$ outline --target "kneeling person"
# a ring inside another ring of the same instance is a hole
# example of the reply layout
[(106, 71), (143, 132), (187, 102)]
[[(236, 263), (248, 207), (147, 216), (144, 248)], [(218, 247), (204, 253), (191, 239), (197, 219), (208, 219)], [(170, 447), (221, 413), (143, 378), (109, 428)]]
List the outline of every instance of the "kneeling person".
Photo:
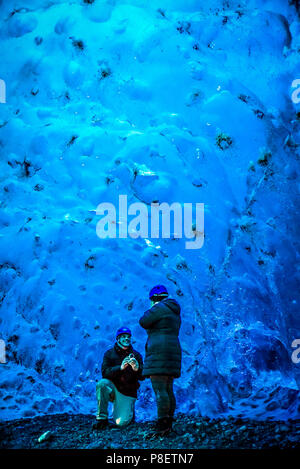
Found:
[(116, 342), (113, 348), (106, 351), (103, 358), (102, 369), (102, 379), (97, 383), (96, 392), (98, 404), (98, 408), (95, 429), (105, 428), (108, 423), (108, 405), (110, 401), (113, 402), (113, 419), (116, 424), (120, 426), (128, 425), (132, 420), (134, 416), (134, 412), (135, 402), (137, 398), (137, 391), (140, 385), (139, 380), (145, 379), (142, 377), (143, 363), (142, 356), (131, 346), (131, 333), (130, 329), (123, 327), (118, 330), (116, 336)]

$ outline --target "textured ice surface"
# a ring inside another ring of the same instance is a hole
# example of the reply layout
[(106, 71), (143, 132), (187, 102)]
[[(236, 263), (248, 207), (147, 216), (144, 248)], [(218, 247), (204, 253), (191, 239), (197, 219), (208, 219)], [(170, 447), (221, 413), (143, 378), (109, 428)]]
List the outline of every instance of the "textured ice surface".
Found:
[[(182, 377), (175, 382), (178, 411), (211, 415), (226, 412), (283, 418), (299, 416), (299, 366), (291, 361), (291, 341), (300, 337), (299, 290), (299, 106), (291, 100), (293, 80), (299, 78), (300, 21), (292, 1), (219, 1), (173, 0), (64, 1), (32, 0), (28, 7), (21, 1), (1, 1), (1, 51), (0, 78), (6, 82), (6, 104), (0, 104), (0, 226), (1, 338), (6, 341), (8, 363), (0, 365), (1, 419), (55, 412), (95, 412), (95, 383), (99, 379), (103, 352), (113, 344), (116, 329), (123, 325), (132, 327), (135, 347), (143, 353), (146, 337), (137, 320), (149, 306), (148, 292), (155, 283), (163, 283), (182, 306), (181, 342), (183, 350)], [(205, 203), (205, 241), (202, 250), (186, 250), (184, 239), (99, 239), (96, 235), (96, 206), (102, 202), (118, 203), (118, 194), (126, 194), (129, 202)], [(142, 383), (137, 409), (137, 420), (155, 416), (154, 398), (148, 380)]]

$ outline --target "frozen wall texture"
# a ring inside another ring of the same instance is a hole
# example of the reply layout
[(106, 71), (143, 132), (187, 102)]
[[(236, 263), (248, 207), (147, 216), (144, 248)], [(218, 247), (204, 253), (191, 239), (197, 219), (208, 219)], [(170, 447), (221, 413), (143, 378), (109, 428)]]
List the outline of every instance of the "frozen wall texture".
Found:
[[(0, 76), (6, 87), (0, 106), (0, 226), (0, 273), (1, 303), (0, 336), (6, 346), (6, 364), (0, 364), (0, 418), (5, 419), (55, 412), (96, 412), (95, 384), (99, 377), (103, 352), (114, 343), (115, 330), (123, 324), (132, 328), (135, 348), (143, 353), (146, 336), (137, 321), (149, 306), (148, 291), (156, 283), (163, 283), (182, 308), (182, 326), (180, 336), (183, 352), (182, 376), (176, 382), (178, 411), (212, 416), (223, 413), (282, 418), (299, 417), (300, 364), (292, 362), (292, 341), (300, 337), (299, 296), (299, 176), (300, 112), (297, 90), (292, 81), (300, 78), (300, 25), (296, 1), (267, 1), (125, 0), (31, 0), (1, 1), (1, 53)], [(99, 239), (96, 234), (98, 203), (111, 202), (118, 208), (118, 194), (127, 194), (129, 204), (142, 201), (148, 208), (152, 202), (205, 203), (205, 242), (200, 250), (186, 250), (184, 239), (130, 239)], [(156, 416), (154, 398), (148, 379), (142, 383), (137, 409), (137, 420)]]

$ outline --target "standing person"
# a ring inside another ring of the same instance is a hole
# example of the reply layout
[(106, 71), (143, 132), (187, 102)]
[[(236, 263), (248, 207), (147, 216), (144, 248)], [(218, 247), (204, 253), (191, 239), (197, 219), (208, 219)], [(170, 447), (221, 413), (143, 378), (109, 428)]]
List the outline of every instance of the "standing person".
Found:
[(176, 404), (175, 396), (173, 390), (173, 384), (174, 378), (178, 378), (181, 373), (181, 348), (178, 337), (181, 323), (180, 312), (180, 306), (177, 301), (168, 297), (167, 289), (162, 285), (157, 285), (151, 289), (149, 296), (151, 303), (151, 308), (140, 318), (139, 323), (146, 331), (148, 335), (147, 342), (145, 348), (146, 353), (143, 372), (143, 377), (150, 377), (152, 386), (155, 394), (157, 405), (157, 415), (156, 432), (159, 434), (164, 434), (171, 430)]
[(113, 419), (116, 425), (121, 426), (126, 426), (133, 420), (135, 403), (137, 396), (137, 390), (140, 385), (138, 381), (144, 379), (142, 376), (143, 364), (142, 356), (131, 346), (131, 339), (132, 335), (130, 329), (123, 327), (116, 332), (116, 342), (113, 347), (106, 351), (103, 358), (102, 369), (102, 374), (103, 378), (96, 384), (96, 393), (98, 404), (98, 410), (96, 418), (96, 422), (93, 426), (94, 429), (104, 429), (108, 424), (108, 407), (109, 401), (113, 402)]

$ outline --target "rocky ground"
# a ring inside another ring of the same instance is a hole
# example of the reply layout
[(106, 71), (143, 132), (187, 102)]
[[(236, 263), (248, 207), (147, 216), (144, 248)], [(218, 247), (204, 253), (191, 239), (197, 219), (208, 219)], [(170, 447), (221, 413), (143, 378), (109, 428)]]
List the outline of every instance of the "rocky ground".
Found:
[[(94, 416), (80, 414), (76, 415), (64, 414), (56, 414), (27, 419), (14, 420), (0, 423), (0, 449), (230, 449), (300, 448), (300, 420), (276, 421), (258, 421), (247, 419), (238, 419), (231, 417), (224, 419), (211, 419), (178, 414), (173, 430), (170, 434), (164, 437), (148, 438), (154, 422), (134, 423), (124, 429), (115, 428), (111, 425), (107, 429), (100, 431), (91, 430)], [(48, 438), (38, 443), (38, 438), (49, 430)]]

